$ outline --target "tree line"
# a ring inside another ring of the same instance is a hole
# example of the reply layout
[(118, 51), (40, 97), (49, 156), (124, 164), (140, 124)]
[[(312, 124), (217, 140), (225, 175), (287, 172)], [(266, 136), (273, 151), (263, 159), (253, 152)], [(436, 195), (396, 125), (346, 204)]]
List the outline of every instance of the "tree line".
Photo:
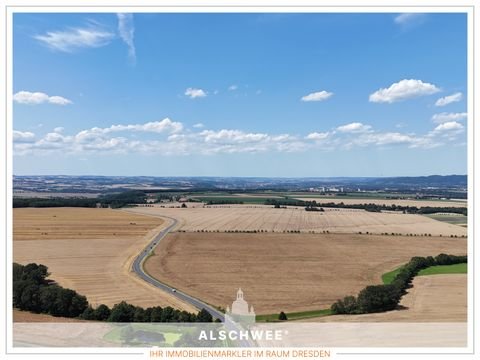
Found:
[(103, 303), (95, 308), (88, 304), (87, 298), (70, 289), (64, 288), (56, 284), (51, 280), (46, 279), (49, 275), (47, 266), (33, 263), (26, 265), (13, 263), (13, 306), (17, 309), (57, 316), (90, 320), (116, 322), (213, 322), (212, 316), (204, 308), (196, 314), (168, 307), (163, 308), (159, 306), (144, 308), (132, 305), (124, 301), (114, 305), (111, 309)]
[(240, 200), (228, 199), (212, 199), (207, 201), (206, 205), (223, 205), (240, 204), (244, 204), (244, 202)]
[(13, 208), (36, 207), (76, 207), (95, 208), (98, 204), (102, 207), (118, 208), (127, 206), (129, 204), (145, 204), (147, 199), (147, 194), (143, 191), (132, 190), (134, 191), (127, 191), (115, 194), (109, 194), (100, 196), (97, 198), (86, 198), (78, 197), (66, 198), (62, 197), (42, 198), (25, 198), (13, 197)]
[(371, 212), (392, 211), (398, 211), (407, 214), (430, 214), (443, 212), (444, 213), (450, 213), (461, 214), (467, 216), (467, 207), (431, 207), (403, 206), (394, 204), (390, 205), (369, 203), (357, 204), (346, 204), (342, 202), (338, 203), (334, 202), (318, 202), (315, 200), (309, 201), (294, 199), (266, 199), (264, 203), (266, 205), (272, 205), (276, 207), (285, 206), (292, 206), (305, 207), (305, 211), (322, 211), (322, 207), (335, 208), (360, 209)]
[(362, 209), (370, 212), (393, 211), (398, 211), (407, 214), (423, 214), (446, 213), (453, 213), (467, 216), (467, 207), (433, 207), (429, 206), (427, 207), (405, 206), (397, 205), (393, 204), (391, 205), (367, 203), (361, 204), (344, 204), (343, 202), (337, 203), (332, 202), (326, 203), (318, 203), (314, 200), (312, 201), (304, 201), (301, 206), (305, 206), (305, 211), (315, 211), (311, 209), (320, 207), (337, 208)]
[(413, 279), (420, 270), (437, 265), (449, 265), (467, 262), (467, 256), (462, 256), (448, 255), (442, 253), (435, 257), (412, 257), (410, 261), (403, 266), (390, 284), (368, 286), (361, 290), (357, 296), (348, 296), (341, 300), (337, 300), (331, 307), (333, 314), (360, 314), (389, 311), (395, 309), (400, 301), (401, 297), (406, 293), (406, 289), (410, 287)]

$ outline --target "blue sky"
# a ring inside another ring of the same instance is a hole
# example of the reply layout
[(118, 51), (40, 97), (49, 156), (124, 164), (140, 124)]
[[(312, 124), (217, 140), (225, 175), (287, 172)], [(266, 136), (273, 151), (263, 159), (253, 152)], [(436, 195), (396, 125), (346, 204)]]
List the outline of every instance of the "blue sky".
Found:
[(466, 124), (467, 54), (466, 14), (175, 14), (90, 14), (15, 14), (13, 28), (13, 98), (14, 174), (206, 176), (386, 176), (444, 174), (465, 174), (467, 170)]

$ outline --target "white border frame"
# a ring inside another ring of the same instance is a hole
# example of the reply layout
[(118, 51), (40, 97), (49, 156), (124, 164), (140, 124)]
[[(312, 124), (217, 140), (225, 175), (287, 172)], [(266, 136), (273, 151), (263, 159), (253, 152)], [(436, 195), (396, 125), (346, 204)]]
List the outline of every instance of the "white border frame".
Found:
[[(470, 259), (468, 266), (468, 346), (464, 348), (336, 348), (331, 350), (335, 357), (341, 357), (354, 355), (363, 358), (369, 358), (374, 354), (392, 358), (394, 354), (427, 355), (438, 357), (439, 354), (474, 357), (475, 351), (474, 324), (478, 323), (479, 317), (474, 308), (474, 297), (478, 287), (478, 279), (474, 279), (475, 264), (473, 258), (478, 258), (474, 246), (475, 225), (473, 220), (475, 216), (475, 203), (478, 198), (473, 189), (478, 183), (475, 177), (474, 158), (476, 150), (474, 141), (479, 135), (474, 123), (474, 84), (478, 83), (478, 76), (475, 72), (474, 61), (476, 50), (474, 46), (475, 26), (478, 17), (475, 13), (475, 0), (447, 1), (433, 1), (429, 0), (407, 1), (400, 6), (385, 4), (385, 1), (370, 1), (370, 5), (358, 6), (343, 0), (336, 1), (336, 5), (324, 5), (318, 1), (303, 1), (299, 4), (291, 0), (281, 0), (274, 2), (262, 0), (262, 6), (255, 1), (249, 0), (228, 5), (218, 0), (211, 1), (200, 7), (196, 1), (184, 1), (182, 5), (169, 0), (160, 5), (152, 5), (143, 0), (119, 6), (117, 1), (103, 0), (104, 5), (97, 5), (95, 0), (85, 0), (82, 4), (68, 5), (58, 0), (45, 1), (43, 5), (34, 0), (28, 1), (7, 1), (2, 10), (6, 25), (0, 30), (0, 37), (6, 39), (2, 63), (5, 69), (5, 89), (1, 89), (5, 100), (6, 122), (5, 147), (1, 147), (0, 158), (6, 159), (2, 172), (6, 172), (1, 180), (5, 190), (5, 200), (6, 208), (1, 210), (6, 222), (5, 226), (6, 244), (6, 264), (1, 270), (0, 276), (6, 276), (6, 298), (1, 300), (0, 305), (7, 307), (5, 332), (6, 340), (5, 355), (29, 354), (47, 358), (54, 354), (79, 354), (79, 348), (44, 348), (20, 349), (12, 347), (12, 316), (11, 283), (12, 243), (12, 209), (10, 205), (12, 200), (12, 127), (13, 123), (12, 102), (13, 79), (12, 68), (13, 13), (37, 12), (42, 13), (71, 12), (89, 12), (105, 13), (122, 12), (209, 13), (280, 13), (284, 12), (295, 13), (309, 12), (370, 13), (429, 12), (427, 13), (456, 12), (467, 13), (468, 23), (467, 107), (468, 113), (468, 210), (469, 214), (468, 235), (468, 254)], [(117, 356), (121, 354), (132, 355), (148, 354), (149, 349), (111, 348), (107, 349), (83, 348), (81, 354), (103, 354), (101, 358)]]

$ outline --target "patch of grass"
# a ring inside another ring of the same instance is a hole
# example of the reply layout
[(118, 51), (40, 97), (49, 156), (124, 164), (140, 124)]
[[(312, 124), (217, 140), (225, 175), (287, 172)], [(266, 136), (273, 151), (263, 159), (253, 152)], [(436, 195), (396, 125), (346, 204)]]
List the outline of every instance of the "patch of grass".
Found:
[[(286, 313), (288, 321), (320, 317), (325, 316), (332, 315), (332, 311), (329, 309), (325, 309), (321, 310), (317, 310), (300, 312)], [(256, 322), (276, 322), (281, 321), (277, 318), (279, 317), (279, 312), (278, 314), (256, 315)]]
[(420, 271), (417, 276), (427, 275), (446, 274), (466, 274), (467, 272), (467, 263), (459, 263), (461, 264), (444, 265), (440, 265), (429, 267)]
[(467, 216), (461, 215), (445, 215), (433, 214), (429, 214), (427, 215), (423, 215), (435, 220), (452, 224), (457, 225), (466, 225), (468, 221), (466, 220), (468, 220)]
[[(445, 265), (438, 265), (429, 267), (425, 269), (420, 270), (420, 271), (417, 275), (419, 276), (424, 275), (447, 274), (467, 273), (467, 263), (459, 263), (461, 264)], [(387, 285), (392, 283), (397, 274), (402, 270), (402, 266), (394, 270), (383, 274), (382, 279), (383, 284)]]
[[(264, 204), (267, 199), (269, 199), (268, 197), (262, 198), (264, 197), (259, 197), (237, 196), (192, 196), (193, 199), (202, 200), (200, 201), (207, 202), (211, 201), (214, 202), (219, 202), (223, 201), (230, 202), (240, 202), (244, 204)], [(215, 205), (222, 205), (220, 204), (212, 204)], [(230, 204), (223, 204), (226, 205), (232, 205)]]
[(394, 279), (398, 274), (402, 270), (403, 266), (400, 267), (394, 270), (383, 274), (382, 276), (382, 280), (383, 284), (387, 285), (392, 283)]

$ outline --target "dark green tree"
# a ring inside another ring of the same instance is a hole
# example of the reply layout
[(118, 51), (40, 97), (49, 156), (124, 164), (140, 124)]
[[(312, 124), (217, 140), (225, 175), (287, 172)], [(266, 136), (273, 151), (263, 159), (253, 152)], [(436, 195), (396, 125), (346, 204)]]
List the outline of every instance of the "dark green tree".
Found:
[(106, 321), (109, 317), (111, 313), (111, 312), (110, 308), (106, 305), (104, 304), (102, 304), (98, 306), (94, 311), (95, 320), (104, 321)]
[(211, 322), (213, 321), (213, 317), (212, 316), (208, 311), (203, 308), (202, 308), (198, 314), (197, 317), (197, 322)]

